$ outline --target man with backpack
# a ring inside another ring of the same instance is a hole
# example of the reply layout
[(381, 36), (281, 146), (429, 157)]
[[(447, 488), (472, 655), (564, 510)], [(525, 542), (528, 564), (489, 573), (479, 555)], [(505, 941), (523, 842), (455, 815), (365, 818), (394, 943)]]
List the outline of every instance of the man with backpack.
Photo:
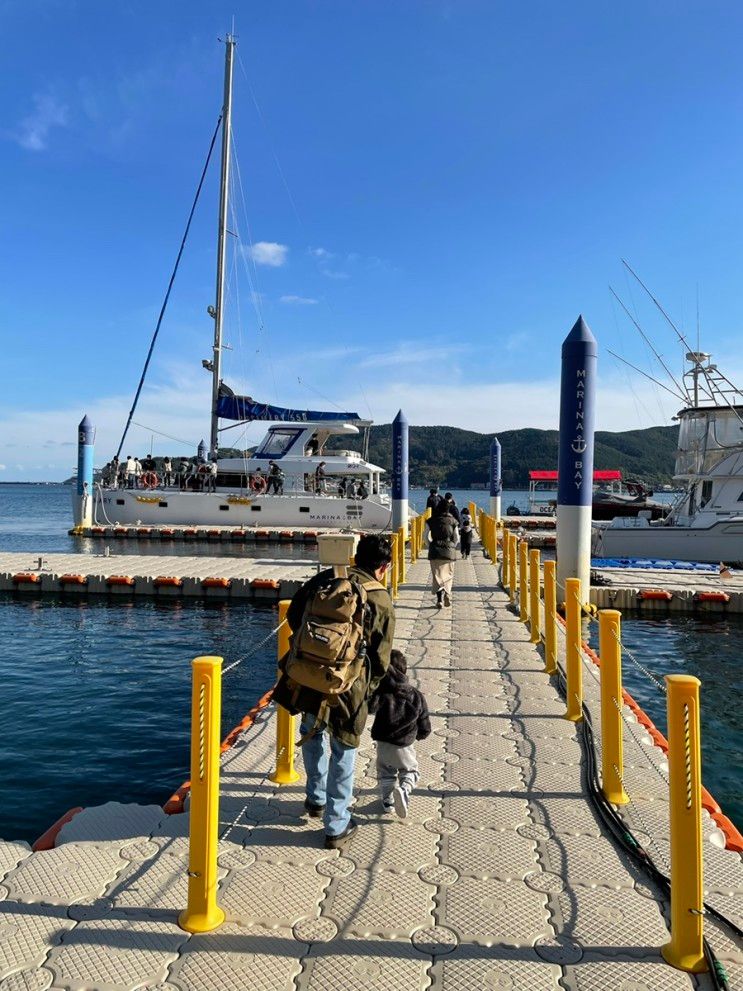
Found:
[[(292, 712), (301, 712), (302, 749), (307, 780), (305, 808), (311, 818), (324, 818), (326, 849), (336, 849), (356, 832), (357, 826), (350, 815), (356, 754), (367, 718), (369, 699), (388, 669), (395, 625), (394, 607), (382, 582), (392, 560), (391, 542), (386, 537), (374, 534), (360, 537), (353, 567), (349, 568), (347, 578), (336, 577), (332, 568), (320, 573), (302, 586), (293, 598), (286, 617), (293, 634), (290, 650), (282, 663), (283, 674), (274, 692), (274, 700)], [(329, 756), (325, 744), (326, 733), (329, 737)]]

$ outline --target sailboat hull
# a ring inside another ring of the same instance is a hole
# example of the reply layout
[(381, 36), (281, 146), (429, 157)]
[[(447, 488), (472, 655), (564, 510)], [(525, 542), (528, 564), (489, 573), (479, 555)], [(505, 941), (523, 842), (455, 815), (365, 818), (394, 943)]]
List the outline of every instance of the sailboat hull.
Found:
[(649, 526), (646, 520), (626, 520), (623, 526), (594, 526), (592, 538), (592, 556), (599, 558), (643, 558), (717, 563), (722, 561), (731, 564), (743, 562), (743, 517), (719, 520), (709, 527)]
[(242, 495), (238, 493), (223, 493), (185, 492), (177, 490), (104, 490), (96, 492), (94, 515), (95, 522), (114, 525), (136, 524), (165, 527), (174, 525), (267, 528), (300, 526), (319, 529), (348, 528), (372, 531), (388, 531), (392, 524), (391, 504), (376, 497), (348, 500), (332, 496), (308, 494), (270, 495)]

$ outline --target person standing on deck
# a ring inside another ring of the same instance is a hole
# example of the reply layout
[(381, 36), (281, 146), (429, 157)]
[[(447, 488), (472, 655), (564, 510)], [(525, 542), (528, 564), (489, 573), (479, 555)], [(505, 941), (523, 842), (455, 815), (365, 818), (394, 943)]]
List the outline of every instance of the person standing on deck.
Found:
[[(350, 815), (356, 754), (367, 719), (369, 700), (389, 668), (395, 624), (394, 608), (389, 593), (382, 586), (392, 559), (390, 539), (377, 534), (361, 536), (357, 546), (354, 566), (349, 569), (349, 577), (366, 587), (368, 608), (365, 624), (366, 660), (358, 677), (345, 692), (335, 697), (338, 702), (329, 709), (328, 723), (313, 734), (316, 717), (326, 696), (311, 689), (301, 688), (295, 706), (302, 711), (301, 734), (306, 737), (303, 747), (304, 766), (307, 775), (305, 809), (311, 818), (324, 818), (326, 848), (335, 849), (356, 832), (357, 825)], [(293, 633), (300, 629), (307, 605), (321, 587), (334, 577), (331, 568), (320, 573), (303, 585), (294, 596), (288, 609), (287, 620)], [(284, 704), (285, 679), (281, 678), (273, 697), (280, 704)], [(324, 743), (329, 735), (329, 755)]]
[(432, 577), (432, 591), (436, 598), (436, 605), (439, 610), (444, 606), (449, 607), (451, 603), (454, 563), (457, 557), (458, 529), (457, 520), (450, 514), (447, 502), (443, 500), (438, 505), (429, 521), (428, 536), (429, 542), (429, 560)]
[(135, 487), (140, 489), (141, 485), (141, 480), (143, 472), (143, 468), (141, 460), (139, 458), (135, 458)]
[(208, 465), (208, 469), (206, 477), (206, 491), (209, 492), (216, 493), (216, 482), (218, 470), (218, 464), (215, 458)]
[(317, 467), (314, 474), (314, 478), (315, 492), (319, 494), (323, 494), (325, 487), (325, 461), (321, 461)]
[(163, 487), (173, 486), (173, 470), (171, 458), (166, 456), (164, 459), (162, 468), (163, 472)]
[(130, 455), (128, 455), (125, 463), (126, 483), (127, 488), (132, 489), (135, 487), (136, 481), (136, 460)]
[(269, 472), (266, 493), (283, 494), (284, 473), (275, 461), (269, 460)]

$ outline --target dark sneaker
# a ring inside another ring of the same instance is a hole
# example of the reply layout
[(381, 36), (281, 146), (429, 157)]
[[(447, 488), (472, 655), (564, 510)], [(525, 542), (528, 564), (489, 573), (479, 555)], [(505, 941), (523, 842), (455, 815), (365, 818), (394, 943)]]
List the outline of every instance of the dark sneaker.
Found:
[(324, 845), (325, 849), (337, 849), (352, 837), (357, 831), (358, 827), (355, 821), (351, 819), (347, 828), (341, 834), (335, 835), (326, 834)]
[(443, 604), (446, 608), (451, 606), (451, 599), (448, 593), (444, 592), (443, 600)]
[(311, 802), (307, 799), (305, 799), (304, 806), (306, 813), (312, 818), (320, 818), (323, 816), (325, 809), (325, 805), (318, 805)]
[(393, 792), (393, 801), (395, 810), (399, 818), (403, 819), (408, 817), (408, 796), (406, 791), (399, 786), (396, 786)]

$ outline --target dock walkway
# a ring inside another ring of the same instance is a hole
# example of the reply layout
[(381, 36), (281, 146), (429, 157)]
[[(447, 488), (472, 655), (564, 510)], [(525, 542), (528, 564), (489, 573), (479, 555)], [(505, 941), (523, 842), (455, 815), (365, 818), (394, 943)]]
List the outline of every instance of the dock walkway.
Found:
[[(158, 991), (230, 991), (245, 987), (269, 991), (481, 991), (667, 991), (712, 987), (707, 976), (692, 977), (663, 963), (657, 949), (668, 939), (668, 913), (659, 891), (607, 837), (586, 796), (580, 729), (562, 718), (565, 707), (538, 651), (495, 583), (495, 570), (476, 548), (475, 558), (457, 563), (452, 609), (433, 609), (426, 560), (412, 566), (397, 603), (397, 646), (406, 651), (411, 677), (428, 696), (434, 732), (419, 747), (421, 778), (406, 821), (382, 816), (374, 775), (374, 748), (367, 731), (356, 766), (358, 832), (341, 852), (323, 850), (321, 825), (302, 816), (303, 785), (277, 787), (270, 782), (275, 742), (274, 711), (268, 708), (222, 759), (220, 901), (229, 921), (214, 933), (190, 937), (176, 926), (176, 915), (186, 904), (188, 813), (167, 817), (156, 807), (107, 805), (81, 813), (61, 830), (54, 850), (32, 853), (17, 844), (0, 844), (0, 979), (0, 991), (118, 991), (157, 987)], [(625, 735), (625, 784), (632, 800), (626, 818), (665, 869), (668, 855), (666, 758), (637, 723)], [(723, 848), (712, 819), (704, 812), (707, 898), (740, 926), (743, 873), (740, 856)], [(709, 918), (705, 929), (735, 988), (743, 988), (743, 949)], [(586, 704), (597, 701), (597, 682), (585, 672)]]

